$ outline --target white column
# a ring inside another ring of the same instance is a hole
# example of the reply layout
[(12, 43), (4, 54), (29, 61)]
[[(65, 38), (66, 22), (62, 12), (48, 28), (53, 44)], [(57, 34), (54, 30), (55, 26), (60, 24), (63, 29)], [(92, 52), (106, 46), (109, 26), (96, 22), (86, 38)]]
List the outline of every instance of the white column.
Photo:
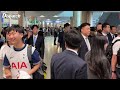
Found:
[(77, 27), (80, 26), (81, 22), (81, 11), (73, 11), (73, 27)]
[(93, 12), (91, 10), (90, 15), (90, 23), (92, 27), (93, 25)]
[(23, 11), (18, 11), (18, 13), (20, 16), (20, 18), (18, 18), (18, 24), (21, 26), (23, 26), (24, 18), (23, 20), (24, 15), (23, 17)]

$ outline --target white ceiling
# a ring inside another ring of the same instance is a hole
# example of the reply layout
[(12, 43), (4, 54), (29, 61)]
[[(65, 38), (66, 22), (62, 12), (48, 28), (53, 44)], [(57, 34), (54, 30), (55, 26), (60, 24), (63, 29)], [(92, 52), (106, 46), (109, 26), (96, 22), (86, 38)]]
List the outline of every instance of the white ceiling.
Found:
[[(69, 17), (62, 17), (64, 16), (56, 17), (52, 17), (56, 15), (59, 16), (59, 14), (60, 14), (64, 11), (25, 11), (25, 16), (29, 18), (31, 16), (37, 17), (38, 20), (43, 21), (47, 21), (45, 20), (50, 19), (52, 21), (56, 21), (54, 20), (60, 19), (62, 21), (67, 21), (71, 18)], [(41, 15), (46, 16), (44, 17), (40, 17)]]
[(46, 16), (47, 17), (51, 17), (55, 15), (57, 15), (63, 12), (64, 11), (25, 11), (25, 15), (28, 17), (31, 16), (35, 16), (36, 17), (42, 15)]
[[(66, 15), (62, 16), (61, 15), (64, 11), (25, 11), (25, 16), (29, 18), (32, 16), (37, 17), (38, 20), (43, 21), (47, 21), (45, 20), (50, 19), (52, 21), (56, 21), (54, 20), (60, 19), (62, 21), (69, 21), (70, 19), (70, 18), (67, 14), (65, 18), (65, 16)], [(0, 11), (2, 12), (12, 14), (18, 14), (18, 11)], [(52, 17), (56, 15), (59, 16), (60, 15), (60, 17)], [(46, 16), (44, 17), (39, 17), (42, 15)]]

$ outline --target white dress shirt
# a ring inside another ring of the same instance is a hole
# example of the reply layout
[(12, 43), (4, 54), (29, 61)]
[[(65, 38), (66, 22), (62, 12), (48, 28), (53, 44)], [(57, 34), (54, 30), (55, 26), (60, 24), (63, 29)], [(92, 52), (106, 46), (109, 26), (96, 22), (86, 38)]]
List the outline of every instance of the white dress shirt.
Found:
[(110, 33), (112, 37), (113, 40), (115, 37), (115, 35), (110, 32)]
[[(33, 45), (35, 46), (36, 41), (38, 36), (38, 34), (36, 35), (33, 34)], [(35, 42), (34, 40), (35, 38)]]
[(108, 36), (107, 38), (107, 34), (102, 32), (102, 35), (105, 36), (109, 44)]
[(86, 43), (87, 47), (89, 51), (91, 50), (90, 41), (89, 43), (88, 37), (84, 36), (86, 35), (81, 34), (83, 37)]
[(66, 48), (66, 50), (69, 50), (77, 54), (78, 55), (77, 51), (69, 48)]

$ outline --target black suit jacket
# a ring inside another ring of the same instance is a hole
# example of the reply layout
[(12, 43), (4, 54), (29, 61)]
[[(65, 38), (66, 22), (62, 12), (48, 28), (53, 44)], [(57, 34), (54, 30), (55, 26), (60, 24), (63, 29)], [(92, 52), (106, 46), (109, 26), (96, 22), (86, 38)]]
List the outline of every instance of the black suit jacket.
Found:
[[(88, 49), (85, 41), (82, 35), (81, 34), (80, 32), (81, 42), (81, 44), (79, 49), (78, 52), (78, 56), (84, 60), (85, 60), (85, 55), (88, 51)], [(88, 37), (90, 43), (91, 45), (91, 39), (92, 38)]]
[(63, 30), (59, 31), (58, 40), (58, 41), (60, 44), (61, 49), (62, 47), (62, 51), (66, 50), (65, 49), (65, 44), (64, 33), (65, 33)]
[[(36, 50), (38, 51), (42, 59), (44, 59), (44, 47), (45, 49), (44, 41), (44, 37), (39, 35), (38, 35), (35, 45)], [(27, 38), (26, 43), (33, 46), (33, 35), (28, 39)]]
[[(110, 33), (108, 34), (107, 35), (109, 42), (110, 43), (112, 43), (113, 39)], [(116, 37), (118, 35), (115, 34), (114, 36)]]
[(63, 52), (55, 54), (52, 58), (51, 63), (51, 79), (87, 79), (87, 66), (85, 61), (84, 61), (80, 58), (79, 58), (77, 54), (73, 52), (68, 50), (64, 50)]

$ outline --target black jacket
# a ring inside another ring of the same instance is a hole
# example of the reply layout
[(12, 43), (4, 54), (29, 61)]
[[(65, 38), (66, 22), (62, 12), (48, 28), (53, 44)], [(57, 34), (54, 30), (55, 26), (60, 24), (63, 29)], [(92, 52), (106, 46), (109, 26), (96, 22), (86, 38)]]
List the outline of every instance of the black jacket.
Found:
[[(78, 51), (78, 56), (84, 60), (85, 60), (85, 55), (88, 51), (88, 49), (85, 41), (82, 35), (81, 34), (80, 32), (81, 39), (81, 43), (80, 47)], [(88, 37), (90, 43), (91, 45), (91, 37)]]
[[(44, 59), (44, 47), (45, 49), (44, 41), (44, 37), (39, 35), (38, 35), (35, 45), (36, 50), (38, 51), (42, 59)], [(33, 46), (33, 35), (28, 39), (27, 38), (26, 43)]]
[(77, 54), (73, 52), (68, 50), (64, 50), (63, 52), (56, 54), (52, 57), (51, 64), (51, 79), (87, 79), (87, 66), (85, 62), (86, 61), (84, 61), (80, 58), (79, 58)]

